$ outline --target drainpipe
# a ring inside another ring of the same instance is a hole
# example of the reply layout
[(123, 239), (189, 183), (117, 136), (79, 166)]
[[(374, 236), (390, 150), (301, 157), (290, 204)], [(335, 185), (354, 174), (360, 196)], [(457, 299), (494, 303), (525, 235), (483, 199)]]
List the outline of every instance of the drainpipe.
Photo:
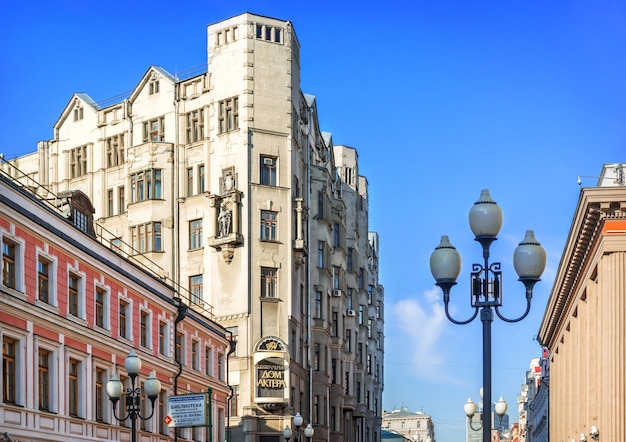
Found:
[(179, 198), (181, 193), (179, 184), (180, 176), (179, 167), (180, 169), (179, 140), (179, 121), (180, 101), (178, 91), (178, 84), (176, 84), (174, 101), (175, 111), (175, 122), (174, 126), (175, 132), (173, 150), (173, 183), (172, 190), (174, 194), (172, 198), (173, 226), (172, 234), (173, 240), (174, 259), (172, 261), (173, 267), (171, 270), (176, 285), (180, 287), (180, 249), (179, 245), (180, 241), (179, 234), (180, 224), (179, 220), (180, 216), (180, 207)]
[(312, 333), (311, 304), (311, 267), (310, 263), (311, 219), (310, 212), (311, 190), (311, 168), (310, 164), (311, 158), (311, 148), (310, 141), (312, 126), (312, 107), (308, 106), (308, 118), (309, 130), (307, 136), (307, 206), (309, 214), (307, 217), (307, 235), (306, 239), (307, 243), (307, 255), (310, 259), (307, 259), (307, 322), (308, 362), (309, 390), (309, 422), (313, 422), (312, 415), (312, 407), (313, 403), (312, 392), (313, 383), (312, 378), (312, 366), (311, 362), (312, 358)]
[[(174, 337), (176, 340), (176, 333), (178, 325), (186, 316), (188, 306), (182, 302), (181, 298), (175, 298), (176, 303), (178, 312), (175, 320), (175, 324), (174, 331), (175, 335)], [(178, 366), (178, 371), (174, 379), (174, 396), (178, 395), (177, 394), (177, 387), (178, 379), (182, 373), (183, 368), (183, 364), (180, 360), (176, 359), (176, 351), (175, 353), (175, 361)], [(178, 439), (178, 430), (176, 427), (174, 434), (174, 441), (176, 442)]]

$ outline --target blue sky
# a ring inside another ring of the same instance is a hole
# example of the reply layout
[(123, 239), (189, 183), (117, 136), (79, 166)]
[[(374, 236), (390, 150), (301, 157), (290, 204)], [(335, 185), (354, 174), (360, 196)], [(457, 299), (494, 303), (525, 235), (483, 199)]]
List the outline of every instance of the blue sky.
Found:
[[(359, 150), (360, 172), (368, 178), (370, 189), (370, 228), (379, 232), (381, 247), (381, 283), (385, 286), (386, 342), (384, 410), (405, 406), (432, 415), (438, 442), (464, 441), (463, 405), (469, 395), (476, 400), (482, 377), (480, 321), (458, 327), (444, 319), (440, 291), (433, 283), (427, 260), (442, 234), (447, 234), (464, 257), (460, 282), (452, 291), (452, 304), (460, 320), (470, 313), (468, 280), (471, 263), (481, 261), (480, 246), (473, 241), (466, 215), (483, 188), (488, 188), (505, 213), (501, 237), (492, 247), (493, 260), (502, 262), (504, 273), (504, 312), (512, 317), (523, 311), (523, 290), (511, 266), (513, 250), (527, 229), (533, 229), (548, 253), (548, 265), (542, 281), (536, 287), (531, 315), (519, 324), (505, 324), (496, 319), (493, 330), (493, 399), (503, 395), (512, 411), (531, 358), (541, 355), (536, 336), (580, 192), (576, 176), (598, 176), (603, 163), (625, 162), (626, 111), (626, 3), (619, 1), (436, 1), (338, 2), (233, 1), (215, 2), (96, 2), (79, 0), (5, 4), (0, 20), (1, 61), (0, 94), (4, 99), (0, 117), (4, 129), (0, 151), (10, 158), (36, 150), (36, 141), (53, 138), (52, 127), (74, 91), (87, 93), (98, 102), (131, 91), (151, 64), (175, 73), (206, 63), (206, 25), (246, 11), (292, 21), (301, 44), (301, 89), (317, 97), (322, 128), (333, 134), (335, 144), (351, 145)], [(583, 186), (596, 185), (597, 179), (583, 177)]]

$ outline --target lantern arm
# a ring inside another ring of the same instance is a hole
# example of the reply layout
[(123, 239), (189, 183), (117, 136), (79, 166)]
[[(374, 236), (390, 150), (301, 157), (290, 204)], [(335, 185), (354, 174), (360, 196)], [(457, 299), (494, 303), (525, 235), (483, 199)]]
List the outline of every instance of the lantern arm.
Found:
[(479, 311), (479, 307), (475, 307), (475, 310), (473, 314), (469, 319), (462, 321), (457, 320), (453, 318), (450, 314), (449, 309), (449, 302), (448, 297), (444, 296), (444, 300), (445, 312), (447, 318), (453, 323), (458, 325), (462, 325), (467, 324), (473, 321), (477, 316)]
[(498, 306), (495, 306), (495, 311), (498, 317), (502, 320), (509, 323), (513, 323), (518, 322), (522, 320), (529, 314), (531, 307), (531, 300), (528, 296), (526, 299), (526, 309), (524, 313), (519, 317), (514, 319), (510, 319), (501, 314)]

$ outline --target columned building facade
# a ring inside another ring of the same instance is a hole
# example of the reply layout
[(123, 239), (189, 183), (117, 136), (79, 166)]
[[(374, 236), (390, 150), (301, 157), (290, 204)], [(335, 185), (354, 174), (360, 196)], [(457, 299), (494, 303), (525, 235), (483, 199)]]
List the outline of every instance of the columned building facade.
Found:
[(626, 194), (626, 164), (607, 164), (603, 168), (597, 187), (582, 188), (568, 237), (538, 336), (539, 343), (549, 350), (550, 359), (549, 402), (549, 441), (580, 439), (582, 433), (590, 441), (592, 429), (597, 429), (600, 439), (612, 441), (626, 440), (626, 371), (624, 364), (626, 349)]
[(176, 286), (191, 309), (212, 319), (228, 330), (237, 344), (229, 359), (228, 381), (232, 389), (228, 412), (232, 440), (251, 442), (278, 442), (297, 412), (315, 429), (314, 441), (380, 441), (384, 353), (384, 291), (378, 280), (379, 238), (368, 226), (368, 181), (360, 174), (356, 148), (334, 145), (332, 135), (319, 128), (317, 99), (300, 90), (300, 46), (292, 22), (246, 13), (208, 26), (208, 71), (178, 79), (160, 67), (150, 67), (126, 100), (104, 105), (96, 103), (85, 94), (74, 94), (54, 126), (54, 138), (39, 144), (37, 153), (13, 161), (23, 175), (32, 176), (55, 193), (80, 189), (93, 201), (96, 237), (124, 256), (151, 268), (164, 280)]

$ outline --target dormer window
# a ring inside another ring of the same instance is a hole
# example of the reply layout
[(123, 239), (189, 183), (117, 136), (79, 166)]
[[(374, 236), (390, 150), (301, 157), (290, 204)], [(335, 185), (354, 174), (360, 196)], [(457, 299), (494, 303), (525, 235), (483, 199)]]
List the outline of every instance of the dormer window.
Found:
[(149, 94), (151, 95), (159, 93), (159, 80), (157, 80), (153, 79), (149, 84)]
[(59, 193), (60, 198), (66, 200), (63, 206), (68, 205), (70, 209), (65, 212), (68, 220), (79, 230), (91, 236), (95, 236), (95, 233), (93, 223), (93, 216), (95, 210), (88, 197), (82, 191), (70, 191), (72, 190)]
[(74, 110), (74, 121), (78, 121), (83, 119), (84, 114), (83, 111), (83, 107), (77, 104)]

